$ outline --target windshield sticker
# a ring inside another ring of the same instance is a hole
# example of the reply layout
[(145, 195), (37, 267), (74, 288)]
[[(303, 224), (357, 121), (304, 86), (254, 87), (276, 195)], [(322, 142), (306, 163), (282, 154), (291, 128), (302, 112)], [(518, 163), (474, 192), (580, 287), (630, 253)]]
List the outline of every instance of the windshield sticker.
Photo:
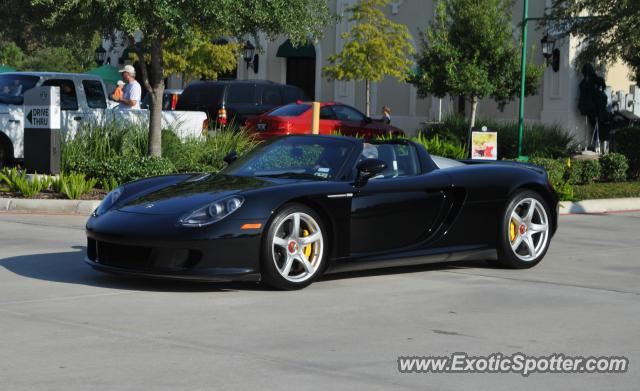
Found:
[(319, 167), (316, 169), (316, 173), (315, 171), (314, 176), (326, 179), (329, 177), (330, 168), (324, 167)]

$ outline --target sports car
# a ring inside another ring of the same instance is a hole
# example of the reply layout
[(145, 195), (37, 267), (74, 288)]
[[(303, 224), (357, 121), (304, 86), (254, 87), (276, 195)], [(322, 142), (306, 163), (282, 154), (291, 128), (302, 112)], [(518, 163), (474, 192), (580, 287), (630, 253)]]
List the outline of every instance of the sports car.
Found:
[(544, 170), (536, 166), (510, 162), (457, 161), (431, 156), (422, 145), (403, 139), (371, 141), (339, 136), (299, 135), (276, 138), (263, 143), (240, 158), (234, 153), (225, 156), (226, 168), (215, 174), (180, 174), (147, 178), (129, 183), (110, 192), (86, 223), (88, 240), (86, 262), (95, 269), (107, 272), (150, 277), (213, 281), (260, 281), (277, 289), (297, 289), (305, 287), (325, 273), (459, 260), (484, 260), (508, 268), (529, 268), (540, 262), (545, 255), (558, 225), (558, 198)]

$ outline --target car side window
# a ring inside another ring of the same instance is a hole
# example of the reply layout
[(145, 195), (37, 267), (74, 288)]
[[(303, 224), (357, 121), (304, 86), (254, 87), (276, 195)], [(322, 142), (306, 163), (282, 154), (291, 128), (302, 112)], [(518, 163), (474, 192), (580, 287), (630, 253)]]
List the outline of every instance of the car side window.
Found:
[(359, 160), (371, 159), (370, 158), (383, 160), (387, 165), (387, 168), (380, 174), (372, 179), (383, 179), (420, 175), (420, 167), (417, 152), (414, 146), (410, 144), (398, 143), (363, 143), (363, 151)]
[(78, 110), (78, 105), (76, 89), (74, 84), (72, 80), (64, 79), (51, 79), (46, 81), (41, 85), (46, 86), (56, 86), (60, 88), (61, 110)]
[(335, 120), (336, 118), (335, 114), (331, 106), (325, 106), (320, 109), (320, 119), (323, 120)]
[(263, 105), (267, 105), (278, 106), (282, 104), (282, 100), (279, 89), (278, 87), (265, 87), (262, 92), (262, 101), (261, 99)]
[(345, 121), (352, 121), (361, 122), (365, 120), (365, 115), (354, 109), (350, 107), (341, 105), (333, 105), (333, 110), (338, 120)]
[(235, 83), (231, 83), (228, 88), (226, 99), (226, 103), (251, 104), (255, 104), (255, 84)]
[(87, 101), (88, 108), (102, 109), (106, 109), (107, 105), (106, 101), (103, 87), (101, 82), (96, 80), (83, 80), (82, 83)]
[(308, 98), (303, 91), (296, 87), (290, 86), (286, 86), (285, 89), (285, 103), (289, 103), (299, 101), (306, 101), (310, 100)]

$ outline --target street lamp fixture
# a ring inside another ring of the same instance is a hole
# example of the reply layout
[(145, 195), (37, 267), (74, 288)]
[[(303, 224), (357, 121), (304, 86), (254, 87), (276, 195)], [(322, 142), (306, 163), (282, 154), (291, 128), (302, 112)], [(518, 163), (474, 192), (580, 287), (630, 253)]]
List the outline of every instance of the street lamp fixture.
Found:
[(95, 61), (97, 65), (98, 66), (102, 66), (105, 62), (107, 52), (106, 51), (102, 45), (100, 45), (95, 51)]
[(554, 37), (547, 34), (542, 38), (541, 42), (542, 48), (542, 53), (545, 58), (547, 60), (547, 64), (548, 66), (553, 55), (553, 53), (555, 49), (555, 45), (556, 41)]
[(242, 50), (243, 58), (246, 63), (248, 70), (252, 64), (253, 66), (254, 73), (258, 73), (259, 65), (259, 57), (256, 53), (256, 48), (251, 42), (247, 40)]

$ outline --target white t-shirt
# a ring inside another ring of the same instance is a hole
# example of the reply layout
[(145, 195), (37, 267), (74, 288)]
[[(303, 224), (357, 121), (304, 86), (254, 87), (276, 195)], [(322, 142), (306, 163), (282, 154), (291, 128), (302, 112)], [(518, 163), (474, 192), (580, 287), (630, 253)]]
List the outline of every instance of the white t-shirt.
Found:
[(130, 106), (126, 104), (122, 103), (118, 104), (120, 109), (140, 109), (140, 104), (142, 96), (142, 91), (141, 86), (135, 79), (133, 81), (125, 85), (123, 91), (123, 98), (129, 100), (134, 100), (137, 102), (135, 106)]

